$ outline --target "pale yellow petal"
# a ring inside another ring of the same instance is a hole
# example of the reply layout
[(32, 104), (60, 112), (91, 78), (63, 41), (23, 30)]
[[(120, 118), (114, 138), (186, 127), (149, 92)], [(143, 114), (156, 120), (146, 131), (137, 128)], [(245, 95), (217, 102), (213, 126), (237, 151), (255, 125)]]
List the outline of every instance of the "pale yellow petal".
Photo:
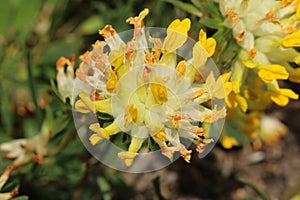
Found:
[(206, 50), (202, 47), (201, 42), (198, 42), (194, 45), (193, 50), (193, 63), (192, 63), (195, 68), (198, 69), (203, 66), (206, 62), (209, 56)]
[(121, 65), (123, 62), (124, 58), (124, 54), (122, 50), (112, 50), (109, 54), (108, 59), (111, 65), (115, 67), (116, 69), (121, 66)]
[(103, 113), (105, 113), (111, 115), (112, 115), (112, 109), (111, 98), (110, 98), (108, 99), (107, 99), (96, 101), (94, 103), (96, 111)]
[(89, 139), (90, 143), (93, 145), (95, 145), (99, 143), (104, 139), (97, 134), (92, 134)]

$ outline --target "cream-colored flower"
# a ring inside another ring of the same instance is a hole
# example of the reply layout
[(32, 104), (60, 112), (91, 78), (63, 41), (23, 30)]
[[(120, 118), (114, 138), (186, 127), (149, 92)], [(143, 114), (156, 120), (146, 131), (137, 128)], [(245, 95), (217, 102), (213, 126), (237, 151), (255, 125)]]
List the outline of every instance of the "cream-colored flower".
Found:
[(17, 195), (19, 191), (18, 192), (18, 188), (15, 188), (13, 191), (9, 192), (1, 193), (1, 191), (4, 185), (5, 185), (9, 178), (11, 173), (16, 167), (17, 166), (11, 165), (4, 171), (4, 172), (0, 177), (0, 200), (8, 200)]
[(8, 153), (3, 157), (6, 159), (14, 159), (13, 164), (15, 166), (21, 166), (28, 163), (28, 162), (33, 161), (37, 163), (41, 163), (43, 160), (44, 156), (46, 156), (48, 151), (47, 149), (47, 145), (49, 140), (52, 135), (51, 129), (46, 125), (44, 125), (41, 133), (37, 135), (32, 138), (26, 139), (17, 139), (4, 143), (0, 144), (0, 151), (3, 151)]
[[(217, 85), (209, 84), (194, 84), (194, 78), (197, 70), (204, 65), (210, 55), (214, 53), (216, 43), (214, 39), (206, 37), (206, 33), (202, 29), (199, 34), (199, 40), (193, 48), (193, 58), (178, 62), (175, 51), (185, 43), (191, 23), (189, 19), (180, 20), (176, 19), (168, 26), (166, 38), (162, 41), (158, 38), (146, 37), (143, 19), (148, 13), (148, 9), (144, 9), (139, 16), (130, 18), (126, 21), (135, 26), (133, 39), (127, 43), (123, 42), (116, 32), (111, 26), (107, 26), (99, 33), (104, 36), (106, 44), (110, 46), (111, 51), (107, 53), (100, 51), (98, 57), (107, 59), (102, 61), (106, 67), (99, 70), (87, 65), (89, 63), (94, 64), (94, 60), (89, 61), (90, 57), (86, 57), (81, 65), (93, 69), (94, 74), (102, 74), (98, 80), (98, 84), (94, 84), (86, 79), (81, 79), (91, 86), (96, 88), (101, 98), (97, 100), (91, 98), (89, 94), (82, 91), (78, 93), (80, 99), (76, 101), (75, 106), (76, 110), (83, 113), (91, 112), (95, 113), (99, 112), (111, 115), (114, 120), (109, 126), (101, 127), (97, 122), (88, 126), (93, 132), (89, 139), (91, 144), (95, 145), (115, 134), (125, 132), (131, 134), (131, 140), (128, 150), (120, 152), (117, 155), (125, 161), (126, 166), (131, 166), (146, 138), (151, 137), (158, 145), (165, 156), (172, 158), (175, 151), (179, 152), (186, 161), (190, 161), (192, 151), (180, 142), (181, 138), (185, 138), (196, 146), (196, 151), (202, 152), (207, 144), (214, 141), (207, 138), (204, 129), (195, 124), (200, 123), (212, 123), (226, 116), (226, 109), (217, 107), (211, 109), (201, 105), (218, 95), (219, 100), (224, 98), (223, 80), (219, 77)], [(147, 46), (147, 40), (154, 45), (150, 51)], [(83, 68), (82, 72), (84, 77), (90, 76)], [(195, 49), (201, 49), (203, 53), (199, 54)], [(217, 93), (223, 89), (223, 95)], [(215, 80), (214, 76), (209, 79)]]
[(56, 63), (57, 75), (56, 77), (58, 90), (61, 96), (63, 101), (65, 102), (68, 97), (71, 103), (73, 102), (73, 96), (72, 98), (73, 93), (74, 77), (74, 73), (75, 57), (73, 54), (70, 59), (68, 59), (64, 57), (59, 58), (57, 62)]
[(267, 116), (265, 116), (261, 118), (260, 122), (261, 126), (260, 131), (260, 137), (263, 142), (270, 145), (274, 145), (278, 143), (280, 139), (280, 137), (286, 134), (287, 132), (287, 127), (277, 119), (273, 117)]

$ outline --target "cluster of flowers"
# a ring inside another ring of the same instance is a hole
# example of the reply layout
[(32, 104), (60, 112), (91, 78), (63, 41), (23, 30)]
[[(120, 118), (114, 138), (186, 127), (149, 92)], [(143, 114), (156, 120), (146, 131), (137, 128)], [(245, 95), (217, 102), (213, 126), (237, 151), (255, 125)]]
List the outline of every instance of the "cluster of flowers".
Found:
[[(187, 40), (191, 23), (189, 19), (180, 20), (176, 19), (168, 27), (163, 41), (159, 38), (147, 37), (143, 20), (150, 10), (145, 9), (136, 17), (130, 17), (127, 22), (134, 25), (133, 39), (125, 43), (114, 29), (109, 24), (99, 31), (106, 41), (96, 41), (92, 50), (85, 53), (80, 57), (82, 61), (76, 72), (76, 76), (87, 85), (92, 88), (91, 94), (79, 89), (77, 98), (72, 97), (70, 92), (65, 91), (74, 82), (73, 73), (73, 59), (60, 58), (57, 65), (58, 73), (58, 88), (65, 98), (75, 99), (74, 107), (77, 112), (84, 113), (104, 113), (113, 116), (113, 122), (105, 127), (101, 127), (100, 123), (91, 123), (88, 128), (94, 133), (89, 136), (90, 144), (96, 145), (105, 139), (109, 140), (111, 136), (120, 133), (130, 133), (131, 141), (127, 151), (119, 152), (118, 156), (125, 160), (125, 165), (130, 166), (142, 147), (145, 139), (151, 137), (160, 148), (163, 154), (169, 158), (173, 157), (174, 152), (179, 152), (186, 161), (190, 161), (192, 151), (182, 144), (180, 138), (185, 138), (194, 144), (196, 151), (202, 152), (207, 144), (212, 143), (213, 139), (207, 137), (207, 132), (200, 123), (213, 123), (226, 116), (225, 107), (215, 106), (210, 108), (212, 98), (225, 99), (223, 84), (229, 80), (230, 73), (224, 74), (217, 79), (212, 72), (207, 76), (205, 84), (200, 77), (199, 70), (204, 67), (208, 58), (214, 53), (216, 44), (215, 40), (207, 37), (204, 31), (200, 29), (199, 39), (192, 48), (192, 59), (178, 61), (176, 52)], [(152, 49), (148, 48), (148, 42), (152, 44)], [(65, 73), (65, 66), (68, 66)], [(104, 49), (108, 46), (109, 50)]]
[[(277, 142), (280, 135), (284, 134), (287, 129), (283, 124), (276, 119), (265, 115), (264, 111), (273, 103), (279, 106), (286, 106), (291, 98), (295, 100), (300, 96), (290, 89), (280, 87), (278, 80), (288, 80), (296, 83), (300, 83), (300, 68), (294, 67), (300, 64), (300, 53), (293, 47), (300, 47), (300, 41), (299, 23), (300, 17), (300, 0), (284, 0), (280, 1), (272, 0), (261, 0), (257, 1), (251, 0), (216, 0), (219, 10), (222, 15), (224, 20), (223, 25), (226, 30), (232, 30), (232, 36), (238, 46), (236, 58), (232, 61), (230, 69), (232, 75), (231, 80), (233, 87), (227, 88), (227, 96), (226, 100), (228, 111), (226, 126), (221, 141), (224, 147), (229, 148), (236, 145), (240, 145), (244, 139), (255, 140), (260, 147), (262, 141), (269, 144)], [(237, 129), (242, 137), (236, 137), (229, 132), (233, 129)]]
[(8, 160), (14, 159), (13, 161), (6, 169), (0, 177), (0, 199), (6, 200), (12, 198), (18, 194), (18, 187), (14, 188), (14, 191), (1, 193), (1, 189), (5, 186), (12, 172), (20, 168), (24, 165), (30, 162), (41, 163), (44, 157), (48, 155), (48, 150), (47, 146), (48, 142), (52, 135), (51, 127), (46, 123), (44, 123), (41, 129), (41, 132), (35, 136), (31, 138), (25, 138), (13, 140), (5, 143), (0, 144), (0, 151), (8, 152), (3, 156), (3, 159)]

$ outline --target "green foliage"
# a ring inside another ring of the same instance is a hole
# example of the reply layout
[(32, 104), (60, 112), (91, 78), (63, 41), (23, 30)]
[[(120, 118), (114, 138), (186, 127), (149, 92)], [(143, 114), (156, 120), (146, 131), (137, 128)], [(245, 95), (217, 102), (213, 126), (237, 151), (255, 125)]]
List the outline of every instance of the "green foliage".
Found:
[(194, 6), (194, 5), (177, 0), (162, 0), (169, 3), (170, 3), (179, 8), (191, 14), (195, 15), (199, 17), (203, 16), (202, 15), (201, 11)]
[(263, 200), (271, 200), (271, 199), (268, 195), (263, 192), (254, 184), (248, 181), (244, 180), (241, 179), (240, 182), (241, 182), (249, 187), (254, 190), (259, 197)]

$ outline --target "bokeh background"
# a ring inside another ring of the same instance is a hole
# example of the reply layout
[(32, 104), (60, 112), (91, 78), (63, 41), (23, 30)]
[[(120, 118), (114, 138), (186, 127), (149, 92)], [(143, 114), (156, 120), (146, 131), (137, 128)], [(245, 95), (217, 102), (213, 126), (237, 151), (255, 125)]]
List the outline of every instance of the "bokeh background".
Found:
[[(264, 147), (258, 151), (254, 151), (249, 144), (229, 150), (225, 150), (220, 146), (216, 146), (208, 156), (200, 160), (195, 154), (190, 165), (180, 159), (164, 169), (155, 172), (144, 174), (129, 174), (116, 171), (103, 165), (93, 158), (85, 149), (75, 132), (70, 109), (59, 101), (53, 88), (56, 76), (55, 62), (61, 56), (69, 57), (74, 53), (77, 57), (90, 48), (97, 39), (103, 39), (98, 34), (98, 30), (103, 28), (107, 24), (111, 24), (119, 32), (131, 29), (131, 25), (125, 23), (126, 19), (137, 14), (145, 8), (150, 8), (150, 13), (145, 20), (146, 26), (165, 27), (174, 19), (189, 17), (192, 21), (192, 27), (190, 35), (195, 37), (202, 26), (199, 22), (199, 16), (196, 7), (188, 6), (189, 1), (177, 1), (167, 0), (163, 1), (115, 0), (106, 1), (88, 0), (13, 0), (11, 1), (0, 1), (0, 143), (19, 138), (29, 138), (35, 136), (39, 131), (47, 109), (60, 123), (53, 127), (56, 133), (50, 144), (50, 148), (59, 146), (54, 155), (45, 158), (41, 164), (29, 163), (13, 173), (5, 190), (19, 184), (20, 196), (14, 199), (53, 200), (88, 199), (198, 199), (290, 199), (300, 191), (300, 128), (299, 124), (300, 114), (300, 101), (293, 101), (284, 110), (273, 107), (268, 111), (286, 124), (290, 131), (276, 145)], [(0, 160), (0, 173), (8, 166), (12, 161)], [(299, 94), (299, 86), (286, 82), (281, 82), (294, 89)], [(214, 30), (207, 30), (210, 35)]]

